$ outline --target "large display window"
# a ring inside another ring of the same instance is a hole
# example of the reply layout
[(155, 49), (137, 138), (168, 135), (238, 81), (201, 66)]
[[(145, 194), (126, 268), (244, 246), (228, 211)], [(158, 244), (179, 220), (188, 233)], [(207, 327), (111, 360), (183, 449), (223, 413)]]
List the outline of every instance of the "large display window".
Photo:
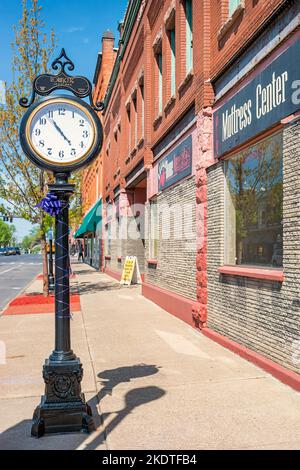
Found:
[(225, 194), (225, 264), (230, 265), (241, 265), (260, 266), (280, 268), (283, 264), (283, 152), (282, 133), (277, 133), (241, 151), (225, 162), (226, 181)]

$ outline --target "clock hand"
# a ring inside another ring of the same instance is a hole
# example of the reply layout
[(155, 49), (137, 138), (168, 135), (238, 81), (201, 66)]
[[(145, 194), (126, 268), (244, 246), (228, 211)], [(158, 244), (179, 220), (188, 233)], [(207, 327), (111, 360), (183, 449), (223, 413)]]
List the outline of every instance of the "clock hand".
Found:
[(68, 143), (70, 145), (71, 145), (71, 141), (65, 136), (63, 132), (60, 128), (56, 123), (53, 119), (53, 122), (55, 127), (62, 136)]
[(67, 141), (69, 145), (72, 145), (71, 141), (65, 136), (63, 132), (54, 120), (53, 119), (49, 120), (51, 119), (48, 120), (53, 124), (56, 129), (61, 135), (64, 139), (65, 140)]

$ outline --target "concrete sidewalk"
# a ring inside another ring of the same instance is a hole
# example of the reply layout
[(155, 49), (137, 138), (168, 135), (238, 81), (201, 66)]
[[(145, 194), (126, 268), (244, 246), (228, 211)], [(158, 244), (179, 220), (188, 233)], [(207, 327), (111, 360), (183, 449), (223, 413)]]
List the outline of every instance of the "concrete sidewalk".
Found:
[(72, 323), (73, 349), (81, 359), (84, 367), (83, 391), (92, 406), (98, 430), (89, 436), (82, 434), (44, 437), (38, 440), (29, 437), (32, 413), (43, 392), (42, 365), (53, 349), (54, 339), (54, 319), (52, 314), (5, 316), (0, 318), (0, 340), (5, 341), (7, 349), (7, 365), (0, 365), (0, 449), (211, 449), (300, 449), (300, 394), (285, 386), (263, 371), (215, 343), (141, 296), (139, 286), (121, 287), (116, 281), (82, 264), (73, 264), (75, 272), (81, 298), (81, 312), (75, 313)]

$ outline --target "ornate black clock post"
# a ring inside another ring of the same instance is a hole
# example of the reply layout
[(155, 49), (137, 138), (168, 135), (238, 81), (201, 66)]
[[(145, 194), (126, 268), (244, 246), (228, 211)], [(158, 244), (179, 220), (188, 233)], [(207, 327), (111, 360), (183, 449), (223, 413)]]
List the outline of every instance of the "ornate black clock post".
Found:
[[(56, 75), (44, 74), (36, 77), (33, 83), (33, 92), (30, 101), (25, 98), (20, 99), (20, 105), (29, 108), (22, 120), (20, 128), (20, 141), (24, 152), (32, 162), (42, 169), (53, 171), (56, 183), (49, 185), (50, 192), (43, 203), (46, 210), (56, 216), (55, 261), (55, 349), (45, 363), (43, 369), (43, 376), (45, 383), (45, 393), (34, 413), (31, 434), (37, 438), (46, 433), (81, 432), (91, 432), (94, 428), (91, 410), (81, 390), (81, 382), (83, 375), (83, 369), (80, 360), (73, 352), (71, 348), (70, 320), (69, 249), (69, 229), (68, 225), (69, 207), (69, 199), (74, 190), (74, 185), (69, 183), (68, 179), (72, 171), (79, 169), (91, 162), (100, 151), (102, 144), (102, 127), (99, 119), (94, 110), (101, 111), (101, 103), (93, 105), (91, 83), (85, 77), (69, 76), (65, 69), (74, 70), (74, 64), (68, 59), (63, 48), (60, 57), (53, 62), (52, 68), (59, 71)], [(45, 97), (59, 89), (65, 89), (72, 92), (77, 98), (65, 94), (35, 101), (36, 94)], [(90, 105), (83, 101), (85, 97), (90, 97)]]

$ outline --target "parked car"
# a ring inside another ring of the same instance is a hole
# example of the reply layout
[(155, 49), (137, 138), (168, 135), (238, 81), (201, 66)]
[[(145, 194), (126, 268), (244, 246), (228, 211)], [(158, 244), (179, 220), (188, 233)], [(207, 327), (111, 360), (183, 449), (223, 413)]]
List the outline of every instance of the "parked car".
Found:
[(6, 250), (6, 251), (5, 255), (8, 256), (12, 255), (16, 255), (16, 251), (15, 248), (11, 247), (7, 247)]
[(14, 250), (17, 252), (14, 254), (18, 255), (21, 255), (21, 251), (19, 247), (14, 247)]
[(0, 256), (5, 256), (6, 252), (6, 248), (0, 248)]

